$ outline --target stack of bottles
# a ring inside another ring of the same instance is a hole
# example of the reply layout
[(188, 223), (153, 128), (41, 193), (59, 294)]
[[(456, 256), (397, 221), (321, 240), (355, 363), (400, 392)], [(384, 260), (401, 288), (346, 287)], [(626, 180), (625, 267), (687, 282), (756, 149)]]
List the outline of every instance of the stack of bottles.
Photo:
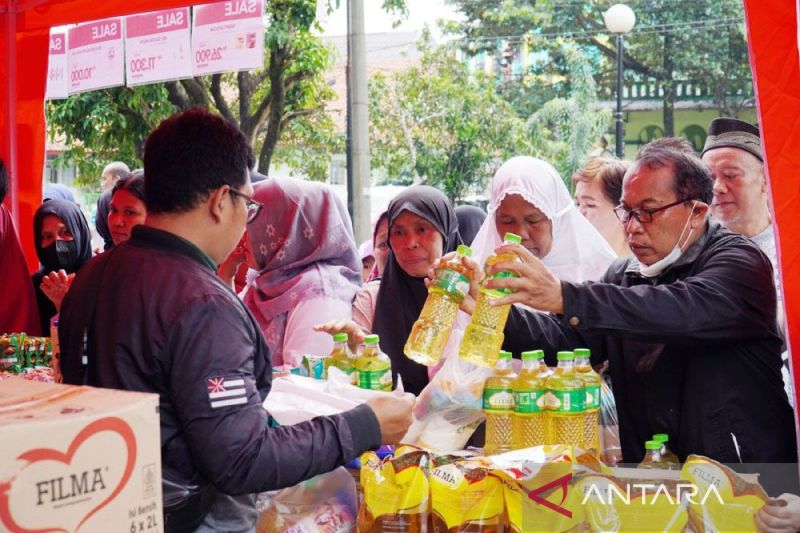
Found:
[(510, 353), (500, 350), (494, 372), (485, 382), (483, 406), (486, 417), (486, 433), (485, 454), (493, 454), (541, 445), (569, 445), (600, 453), (599, 433), (600, 377), (591, 367), (589, 361), (590, 353), (589, 349), (578, 349), (574, 352), (558, 352), (558, 366), (552, 370), (545, 365), (543, 350), (522, 352), (522, 368), (518, 376), (512, 369)]
[(306, 355), (303, 361), (305, 375), (319, 379), (327, 379), (331, 368), (337, 368), (350, 377), (350, 383), (364, 389), (387, 391), (392, 391), (392, 381), (391, 360), (379, 347), (379, 335), (367, 335), (357, 355), (352, 353), (348, 346), (348, 333), (337, 333), (333, 335), (334, 347), (329, 355), (321, 357)]
[(668, 444), (669, 438), (667, 434), (663, 433), (653, 435), (653, 440), (646, 441), (645, 446), (645, 454), (644, 458), (637, 468), (644, 469), (656, 469), (679, 470), (681, 469), (679, 458), (669, 449)]

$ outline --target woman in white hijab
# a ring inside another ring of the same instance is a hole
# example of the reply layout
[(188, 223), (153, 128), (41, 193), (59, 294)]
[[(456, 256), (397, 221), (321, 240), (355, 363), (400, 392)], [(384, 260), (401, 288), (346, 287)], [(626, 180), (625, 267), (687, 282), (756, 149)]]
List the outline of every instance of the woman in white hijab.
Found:
[(584, 281), (600, 279), (617, 255), (612, 248), (584, 216), (580, 214), (558, 173), (551, 165), (539, 159), (521, 156), (510, 159), (499, 168), (490, 184), (489, 214), (472, 243), (473, 258), (481, 267), (488, 256), (502, 244), (503, 235), (508, 231), (522, 236), (522, 244), (541, 260), (560, 280), (579, 283)]

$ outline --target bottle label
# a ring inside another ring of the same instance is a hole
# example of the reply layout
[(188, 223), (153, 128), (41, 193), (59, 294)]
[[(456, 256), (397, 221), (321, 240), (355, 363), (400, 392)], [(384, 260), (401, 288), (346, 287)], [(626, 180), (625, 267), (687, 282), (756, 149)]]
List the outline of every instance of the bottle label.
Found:
[(441, 269), (437, 271), (434, 285), (443, 291), (452, 295), (461, 300), (469, 293), (470, 285), (470, 279), (461, 273), (455, 270), (447, 269)]
[(392, 383), (392, 377), (390, 369), (383, 369), (385, 370), (365, 371), (357, 371), (358, 382), (358, 386), (363, 389), (376, 390), (391, 391)]
[(548, 391), (550, 396), (549, 398), (551, 403), (550, 410), (557, 414), (562, 414), (579, 413), (584, 411), (585, 390), (581, 389), (575, 390), (554, 390)]
[[(484, 286), (482, 290), (489, 295), (495, 297), (501, 297), (512, 293), (513, 291), (507, 288), (495, 288), (489, 289)], [(490, 279), (519, 278), (518, 274), (508, 271), (501, 271), (487, 277), (487, 281)]]
[(586, 385), (585, 410), (600, 409), (600, 402), (601, 388), (599, 384)]
[(486, 388), (484, 390), (483, 401), (483, 409), (491, 411), (509, 412), (509, 413), (514, 411), (514, 397), (513, 390), (509, 388), (499, 388), (501, 389)]
[(519, 414), (536, 414), (542, 412), (543, 409), (539, 402), (540, 399), (543, 395), (543, 391), (539, 390), (531, 390), (527, 391), (514, 391), (515, 412)]

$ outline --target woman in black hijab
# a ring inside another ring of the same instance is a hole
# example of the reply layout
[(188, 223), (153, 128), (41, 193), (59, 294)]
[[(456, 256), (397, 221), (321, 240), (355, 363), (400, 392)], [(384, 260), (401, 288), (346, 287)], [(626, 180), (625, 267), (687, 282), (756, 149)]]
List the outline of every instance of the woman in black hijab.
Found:
[(444, 254), (455, 251), (461, 241), (458, 231), (458, 223), (452, 206), (446, 196), (438, 190), (427, 186), (413, 186), (408, 188), (390, 202), (388, 209), (390, 252), (381, 282), (373, 323), (373, 332), (380, 336), (380, 346), (392, 361), (393, 377), (401, 375), (405, 392), (419, 394), (428, 382), (428, 368), (407, 358), (404, 353), (404, 346), (413, 326), (421, 311), (427, 296), (424, 279), (429, 268)]
[(458, 222), (458, 232), (464, 244), (470, 245), (477, 234), (487, 216), (486, 212), (476, 206), (468, 205), (462, 205), (455, 208), (455, 212)]
[[(53, 272), (64, 270), (67, 276), (73, 274), (92, 257), (90, 231), (84, 215), (76, 204), (66, 200), (54, 199), (46, 202), (36, 211), (33, 222), (36, 252), (42, 266), (32, 277), (36, 294), (42, 331), (46, 333), (50, 330), (49, 321), (57, 312), (55, 300), (60, 304), (63, 293), (56, 298), (49, 278), (44, 281), (45, 288), (50, 295), (46, 295), (42, 287), (43, 279)], [(65, 292), (71, 279), (67, 283), (66, 276), (61, 276), (60, 291)]]

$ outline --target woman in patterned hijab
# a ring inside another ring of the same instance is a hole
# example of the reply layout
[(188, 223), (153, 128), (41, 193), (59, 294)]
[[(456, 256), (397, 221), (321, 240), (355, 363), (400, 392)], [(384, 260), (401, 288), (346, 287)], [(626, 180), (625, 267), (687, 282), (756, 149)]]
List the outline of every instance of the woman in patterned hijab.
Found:
[(271, 352), (273, 366), (298, 366), (304, 354), (327, 355), (333, 347), (331, 335), (313, 331), (312, 326), (323, 322), (350, 318), (352, 301), (360, 286), (360, 264), (349, 217), (344, 205), (327, 185), (290, 178), (270, 178), (255, 185), (254, 199), (265, 205), (255, 220), (248, 225), (247, 242), (250, 267), (260, 271), (245, 290), (244, 301), (261, 327)]

